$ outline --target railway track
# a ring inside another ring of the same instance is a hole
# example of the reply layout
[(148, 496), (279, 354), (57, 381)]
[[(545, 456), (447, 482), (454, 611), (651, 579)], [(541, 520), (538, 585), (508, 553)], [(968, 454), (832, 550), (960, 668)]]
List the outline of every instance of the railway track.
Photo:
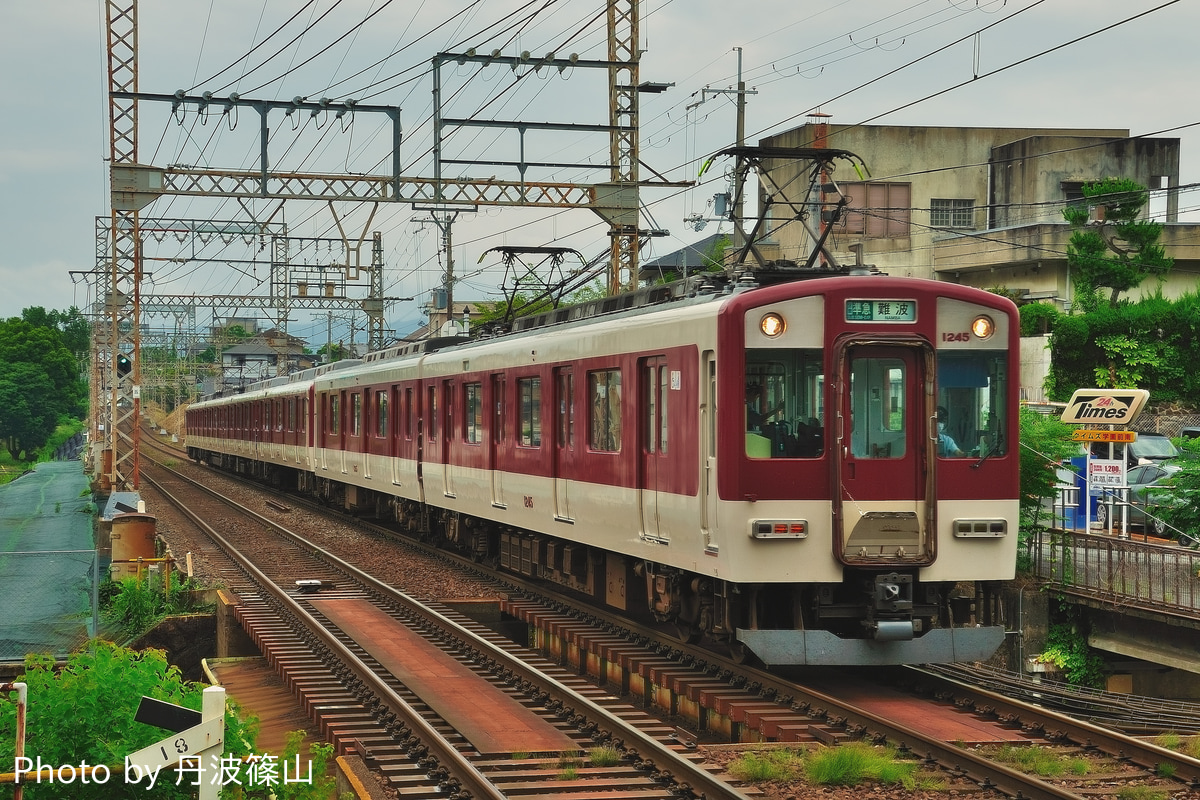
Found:
[[(505, 575), (506, 590), (515, 597), (507, 608), (539, 631), (538, 643), (554, 660), (544, 664), (576, 680), (583, 676), (629, 690), (625, 703), (682, 719), (686, 725), (674, 733), (675, 744), (712, 742), (718, 733), (728, 741), (841, 741), (852, 738), (891, 743), (939, 766), (955, 780), (968, 780), (986, 792), (1015, 797), (1117, 796), (1121, 787), (1136, 785), (1182, 797), (1197, 788), (1196, 760), (1117, 734), (1074, 724), (1070, 718), (1023, 703), (997, 711), (998, 705), (944, 688), (930, 690), (928, 681), (901, 681), (917, 710), (904, 713), (913, 718), (969, 714), (979, 725), (1009, 734), (981, 744), (970, 738), (930, 734), (929, 727), (904, 724), (895, 711), (878, 713), (779, 676), (761, 672), (662, 639), (657, 632), (630, 627), (627, 620), (608, 618), (594, 609), (574, 610), (560, 598), (549, 603), (535, 601), (533, 589)], [(1006, 740), (1033, 746), (1060, 760), (1090, 764), (1087, 774), (1040, 778), (1001, 762)], [(669, 724), (646, 722), (659, 727), (659, 735), (671, 739)], [(373, 748), (364, 740), (363, 751), (373, 755)], [(461, 566), (479, 570), (479, 566), (463, 562)]]
[[(417, 602), (245, 508), (230, 509), (229, 501), (166, 469), (149, 469), (143, 476), (189, 515), (226, 554), (241, 575), (229, 584), (243, 598), (238, 618), (317, 720), (321, 732), (335, 740), (340, 751), (356, 750), (394, 786), (410, 791), (417, 786), (454, 797), (497, 798), (538, 790), (559, 796), (654, 797), (746, 797), (727, 776), (718, 776), (697, 765), (687, 749), (671, 738), (672, 730), (638, 708), (634, 708), (448, 608)], [(470, 703), (477, 706), (517, 708), (544, 722), (543, 735), (522, 737), (533, 749), (515, 749), (493, 730), (480, 732), (483, 722), (405, 685), (395, 678), (405, 665), (407, 675), (421, 675), (423, 668), (403, 663), (414, 656), (416, 643), (437, 643), (442, 661), (422, 652), (418, 657), (430, 671), (443, 670), (448, 659), (475, 676)], [(253, 560), (211, 523), (253, 545)], [(400, 651), (379, 645), (382, 632), (389, 641), (406, 636)]]

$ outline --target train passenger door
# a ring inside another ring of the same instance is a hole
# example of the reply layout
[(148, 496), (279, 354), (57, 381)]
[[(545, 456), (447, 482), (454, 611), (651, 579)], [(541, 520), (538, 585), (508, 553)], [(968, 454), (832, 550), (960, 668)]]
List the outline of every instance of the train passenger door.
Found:
[(489, 463), (491, 478), (492, 505), (499, 508), (506, 508), (503, 487), (503, 476), (506, 465), (503, 459), (503, 455), (506, 437), (506, 383), (504, 375), (498, 374), (491, 377), (491, 395), (493, 415), (490, 426), (489, 446), (490, 450)]
[(932, 562), (935, 537), (932, 522), (932, 479), (928, 476), (930, 431), (927, 410), (931, 405), (932, 366), (930, 349), (915, 342), (896, 345), (856, 344), (850, 341), (838, 349), (837, 447), (833, 469), (839, 491), (834, 492), (835, 554), (846, 564), (878, 564), (883, 560), (920, 564)]
[(348, 392), (340, 392), (338, 405), (339, 413), (339, 434), (337, 438), (337, 446), (339, 455), (340, 471), (343, 475), (349, 474), (347, 453), (349, 440), (350, 421), (348, 411), (350, 409)]
[(660, 525), (659, 506), (659, 486), (666, 483), (669, 474), (668, 447), (668, 370), (666, 358), (659, 356), (641, 360), (641, 375), (639, 421), (639, 481), (638, 490), (641, 521), (641, 535), (647, 539), (664, 542), (669, 541), (668, 531)]
[(700, 498), (701, 528), (706, 552), (718, 553), (718, 542), (715, 528), (717, 524), (717, 493), (716, 489), (717, 471), (716, 446), (716, 360), (712, 351), (705, 351), (702, 360), (702, 371), (700, 421), (701, 456), (702, 472), (700, 487)]
[(574, 377), (572, 367), (561, 367), (554, 371), (555, 432), (552, 457), (552, 466), (555, 494), (555, 519), (562, 521), (573, 521), (569, 504), (568, 479), (564, 475), (570, 475), (574, 466), (575, 440)]

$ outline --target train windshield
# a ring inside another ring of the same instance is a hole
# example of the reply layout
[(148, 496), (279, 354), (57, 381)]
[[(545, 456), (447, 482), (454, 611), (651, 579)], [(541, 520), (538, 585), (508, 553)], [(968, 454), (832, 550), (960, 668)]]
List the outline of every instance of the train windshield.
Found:
[(747, 349), (746, 354), (746, 455), (753, 458), (817, 458), (824, 452), (824, 425), (822, 352), (818, 349), (773, 349)]
[(1009, 379), (1007, 354), (1003, 351), (939, 351), (937, 359), (937, 398), (938, 456), (948, 458), (974, 458), (1006, 454), (1010, 445), (1005, 427), (1007, 411), (1005, 400)]

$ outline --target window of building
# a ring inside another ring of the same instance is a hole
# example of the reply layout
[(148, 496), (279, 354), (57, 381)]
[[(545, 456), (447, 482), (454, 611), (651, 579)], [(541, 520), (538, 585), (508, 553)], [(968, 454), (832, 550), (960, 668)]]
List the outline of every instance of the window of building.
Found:
[(850, 199), (845, 218), (845, 232), (861, 234), (868, 238), (899, 238), (910, 236), (911, 183), (851, 183), (841, 185), (843, 194)]
[(621, 374), (619, 369), (592, 372), (588, 373), (588, 389), (590, 422), (589, 427), (589, 448), (595, 451), (619, 452), (621, 448)]
[(482, 441), (482, 415), (483, 411), (482, 404), (482, 383), (475, 382), (464, 384), (464, 415), (465, 427), (464, 438), (468, 443), (477, 444)]
[(540, 378), (520, 378), (517, 383), (520, 420), (519, 425), (520, 432), (519, 443), (524, 446), (533, 447), (540, 447), (541, 441), (541, 418), (540, 407), (541, 401)]
[(974, 221), (975, 201), (971, 199), (931, 199), (930, 221), (931, 227), (952, 228), (975, 228)]
[(1085, 200), (1082, 189), (1083, 181), (1061, 181), (1060, 186), (1063, 193), (1063, 197), (1067, 205), (1080, 205), (1085, 204)]

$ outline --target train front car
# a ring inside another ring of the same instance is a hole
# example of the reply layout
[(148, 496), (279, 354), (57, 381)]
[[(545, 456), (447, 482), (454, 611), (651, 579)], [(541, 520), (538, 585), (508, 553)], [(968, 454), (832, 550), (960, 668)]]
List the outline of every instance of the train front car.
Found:
[(996, 583), (1014, 577), (1018, 512), (1017, 387), (1018, 328), (1015, 305), (998, 295), (940, 282), (867, 276), (814, 280), (747, 291), (725, 302), (718, 321), (719, 398), (718, 481), (723, 530), (743, 530), (724, 544), (738, 593), (714, 601), (716, 619), (727, 620), (733, 648), (744, 647), (768, 664), (883, 664), (968, 661), (988, 658), (1003, 640)]

